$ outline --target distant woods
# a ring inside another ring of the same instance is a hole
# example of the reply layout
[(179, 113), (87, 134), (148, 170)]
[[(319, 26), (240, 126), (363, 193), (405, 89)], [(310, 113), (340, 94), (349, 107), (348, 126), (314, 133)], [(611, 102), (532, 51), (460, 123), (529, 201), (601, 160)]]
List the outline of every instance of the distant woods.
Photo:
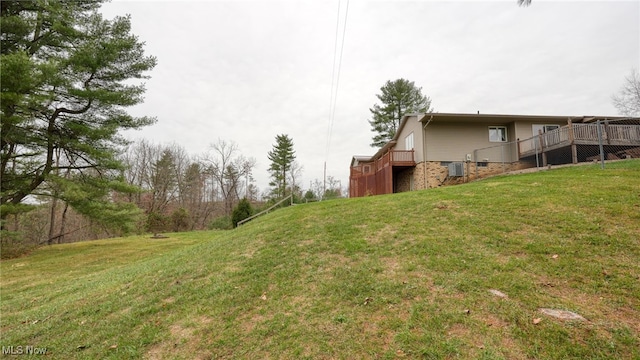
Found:
[(254, 182), (253, 173), (256, 163), (255, 159), (243, 156), (235, 143), (220, 139), (215, 143), (211, 144), (208, 151), (199, 155), (191, 156), (178, 144), (166, 145), (151, 144), (145, 140), (136, 143), (128, 148), (122, 157), (126, 167), (123, 173), (126, 181), (140, 189), (137, 193), (127, 195), (127, 200), (136, 204), (147, 216), (145, 230), (152, 232), (175, 231), (184, 231), (209, 228), (213, 219), (220, 217), (229, 217), (235, 205), (243, 198), (256, 203), (259, 198), (258, 189)]
[[(234, 212), (242, 202), (242, 212), (251, 207), (257, 211), (286, 194), (293, 194), (295, 202), (306, 202), (343, 196), (346, 192), (334, 177), (329, 176), (325, 187), (322, 181), (317, 179), (309, 184), (309, 188), (304, 190), (301, 181), (302, 166), (294, 161), (293, 143), (290, 138), (281, 136), (271, 154), (274, 161), (270, 171), (273, 176), (272, 188), (260, 190), (255, 183), (254, 174), (257, 162), (255, 158), (244, 155), (236, 143), (220, 139), (210, 145), (206, 151), (200, 154), (190, 154), (179, 144), (156, 144), (146, 140), (139, 140), (122, 149), (118, 159), (123, 166), (118, 175), (127, 190), (122, 192), (113, 191), (109, 196), (112, 202), (128, 204), (140, 211), (134, 220), (135, 226), (132, 231), (136, 233), (157, 233), (199, 230), (215, 228), (227, 229), (232, 227)], [(14, 236), (2, 240), (34, 245), (53, 244), (103, 238), (123, 235), (122, 230), (94, 220), (77, 212), (63, 200), (49, 197), (34, 198), (31, 211), (9, 216), (5, 224), (7, 231)]]

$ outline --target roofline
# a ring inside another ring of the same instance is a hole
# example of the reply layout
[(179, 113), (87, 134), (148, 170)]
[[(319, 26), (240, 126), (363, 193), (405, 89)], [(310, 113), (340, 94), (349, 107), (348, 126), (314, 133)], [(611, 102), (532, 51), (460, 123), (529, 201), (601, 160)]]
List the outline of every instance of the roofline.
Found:
[(546, 120), (556, 120), (563, 119), (580, 120), (584, 122), (603, 120), (615, 120), (630, 119), (630, 117), (624, 116), (578, 115), (580, 116), (558, 115), (538, 115), (516, 114), (501, 114), (457, 113), (424, 113), (422, 117), (419, 121), (424, 122), (427, 117), (435, 119), (440, 118), (471, 118), (482, 119), (486, 118), (497, 119), (510, 119), (514, 120), (521, 119)]
[[(433, 112), (429, 113), (411, 113), (403, 115), (399, 126), (393, 138), (383, 146), (373, 155), (369, 157), (363, 156), (369, 158), (369, 162), (374, 161), (380, 157), (390, 148), (397, 144), (398, 138), (408, 119), (412, 117), (416, 117), (418, 122), (424, 123), (433, 121), (438, 118), (458, 118), (481, 119), (494, 119), (515, 120), (520, 119), (556, 121), (561, 120), (571, 120), (575, 122), (591, 122), (601, 120), (613, 120), (640, 119), (640, 117), (616, 116), (594, 116), (588, 115), (576, 116), (554, 115), (530, 115), (508, 114), (452, 113), (446, 113)], [(354, 160), (359, 156), (353, 156), (351, 164), (353, 166)]]
[(360, 155), (353, 155), (352, 158), (350, 166), (353, 167), (356, 160), (366, 162), (371, 162), (372, 160), (372, 156)]

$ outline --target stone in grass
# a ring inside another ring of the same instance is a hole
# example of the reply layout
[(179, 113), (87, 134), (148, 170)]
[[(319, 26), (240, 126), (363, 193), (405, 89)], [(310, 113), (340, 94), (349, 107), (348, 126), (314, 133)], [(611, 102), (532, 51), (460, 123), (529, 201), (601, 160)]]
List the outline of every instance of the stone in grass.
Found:
[(586, 321), (586, 319), (580, 315), (570, 311), (553, 309), (545, 308), (540, 308), (539, 311), (544, 314), (550, 316), (563, 320), (567, 320)]
[(501, 298), (508, 298), (508, 295), (498, 290), (492, 289), (491, 289), (488, 291), (492, 294)]

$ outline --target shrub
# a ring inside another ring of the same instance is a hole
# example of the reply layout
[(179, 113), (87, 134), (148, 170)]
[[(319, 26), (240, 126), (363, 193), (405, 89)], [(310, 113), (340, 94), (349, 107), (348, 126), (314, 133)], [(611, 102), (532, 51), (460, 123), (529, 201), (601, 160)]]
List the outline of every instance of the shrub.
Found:
[(159, 233), (167, 230), (169, 219), (162, 214), (156, 212), (152, 212), (147, 215), (147, 219), (146, 226), (148, 232), (155, 233)]
[(234, 228), (237, 227), (238, 222), (250, 217), (253, 213), (253, 209), (249, 201), (244, 197), (238, 204), (232, 213), (232, 223)]
[(308, 202), (313, 201), (317, 198), (316, 197), (312, 190), (307, 190), (304, 196), (304, 199)]
[(181, 207), (181, 208), (175, 210), (171, 215), (172, 229), (174, 232), (187, 231), (190, 229), (191, 223), (191, 218), (189, 213), (186, 209)]
[(3, 230), (0, 230), (0, 244), (1, 242), (0, 251), (0, 259), (9, 259), (19, 257), (27, 254), (38, 247), (37, 243), (30, 243), (25, 241), (20, 233)]
[(211, 229), (228, 230), (232, 228), (232, 222), (230, 217), (228, 216), (224, 216), (216, 218), (210, 223), (209, 228)]

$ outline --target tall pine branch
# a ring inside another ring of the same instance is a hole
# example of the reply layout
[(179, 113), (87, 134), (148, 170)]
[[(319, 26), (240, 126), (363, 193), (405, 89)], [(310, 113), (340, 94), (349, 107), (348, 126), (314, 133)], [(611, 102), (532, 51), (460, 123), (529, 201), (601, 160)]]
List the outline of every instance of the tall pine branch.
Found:
[(420, 88), (415, 86), (414, 82), (403, 79), (398, 79), (394, 81), (388, 81), (380, 89), (381, 93), (376, 95), (381, 104), (376, 104), (369, 110), (372, 114), (372, 119), (368, 121), (374, 133), (372, 147), (382, 147), (394, 137), (397, 130), (404, 115), (412, 113), (424, 113), (433, 111), (430, 98), (423, 95)]

